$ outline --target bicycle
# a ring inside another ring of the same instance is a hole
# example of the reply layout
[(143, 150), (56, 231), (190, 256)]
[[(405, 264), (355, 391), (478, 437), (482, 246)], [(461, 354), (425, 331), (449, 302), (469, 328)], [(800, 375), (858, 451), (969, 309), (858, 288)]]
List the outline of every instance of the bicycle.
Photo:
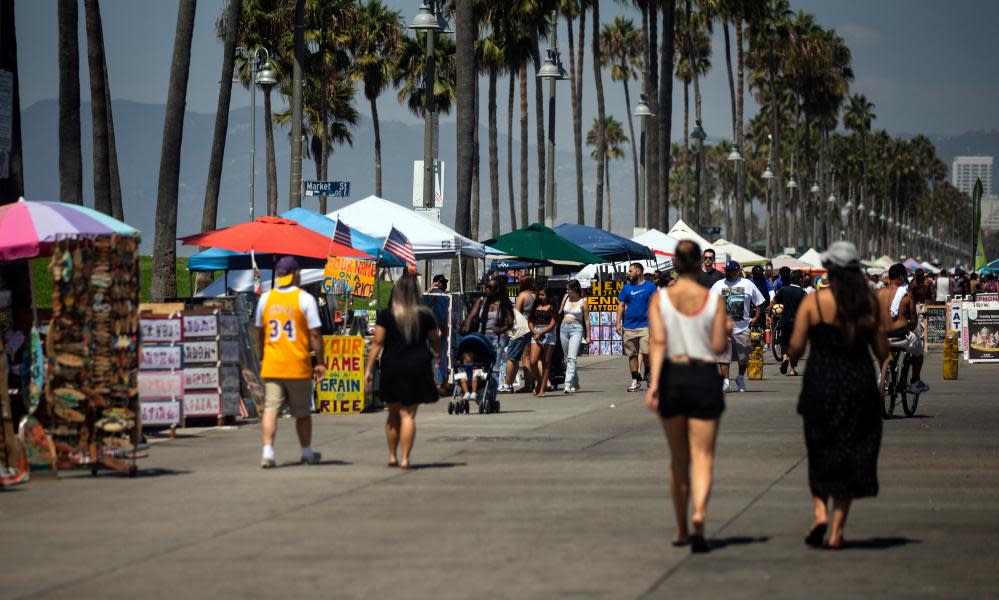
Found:
[(911, 364), (911, 356), (902, 348), (890, 348), (889, 354), (882, 365), (880, 373), (879, 386), (881, 397), (881, 408), (883, 419), (892, 419), (897, 397), (900, 401), (905, 415), (909, 418), (915, 414), (920, 394), (908, 392), (906, 381), (908, 381)]
[(782, 321), (782, 313), (783, 307), (778, 304), (771, 307), (772, 321), (770, 346), (775, 360), (780, 364), (783, 360), (785, 350), (783, 342)]

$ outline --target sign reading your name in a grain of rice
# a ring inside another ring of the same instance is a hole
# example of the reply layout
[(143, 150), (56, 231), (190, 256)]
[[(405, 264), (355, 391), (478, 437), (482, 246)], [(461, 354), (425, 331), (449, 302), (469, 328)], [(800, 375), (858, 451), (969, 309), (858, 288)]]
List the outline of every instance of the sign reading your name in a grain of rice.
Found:
[(326, 375), (319, 383), (317, 391), (317, 409), (322, 413), (332, 414), (359, 413), (363, 411), (365, 406), (364, 373), (364, 338), (359, 336), (323, 336)]

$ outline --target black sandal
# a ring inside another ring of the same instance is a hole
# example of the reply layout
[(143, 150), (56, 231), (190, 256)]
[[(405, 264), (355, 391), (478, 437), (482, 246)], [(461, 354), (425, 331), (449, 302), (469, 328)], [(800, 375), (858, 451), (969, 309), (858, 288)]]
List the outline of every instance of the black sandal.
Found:
[(812, 528), (804, 540), (806, 545), (816, 548), (822, 547), (824, 544), (824, 538), (827, 531), (828, 525), (827, 523), (821, 523)]
[(692, 553), (706, 553), (710, 550), (707, 542), (703, 535), (699, 534), (693, 534), (689, 537), (689, 541)]

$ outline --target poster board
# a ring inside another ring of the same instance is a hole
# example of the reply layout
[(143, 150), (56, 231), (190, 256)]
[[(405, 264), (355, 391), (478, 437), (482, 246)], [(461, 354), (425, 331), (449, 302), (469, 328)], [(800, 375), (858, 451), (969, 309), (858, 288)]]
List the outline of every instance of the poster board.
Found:
[(960, 334), (962, 330), (962, 321), (961, 300), (956, 298), (947, 301), (948, 321), (948, 332), (954, 332), (958, 333), (958, 350), (962, 352), (964, 349), (963, 336)]
[(194, 417), (215, 416), (219, 414), (221, 407), (220, 393), (217, 391), (190, 391), (184, 395), (183, 402), (183, 414), (185, 418), (190, 417)]
[(999, 362), (999, 302), (989, 301), (977, 301), (973, 302), (965, 302), (963, 311), (965, 318), (968, 345), (966, 355), (968, 362)]
[(317, 387), (316, 402), (317, 410), (324, 414), (357, 414), (363, 412), (365, 404), (364, 365), (364, 339), (360, 336), (323, 336), (324, 356), (326, 368), (326, 374)]
[(188, 340), (183, 343), (183, 360), (184, 364), (202, 363), (218, 363), (220, 357), (219, 344), (215, 339), (208, 340)]
[(923, 318), (925, 319), (924, 326), (924, 344), (928, 347), (933, 347), (937, 348), (942, 347), (948, 327), (948, 317), (947, 306), (943, 305), (928, 305), (924, 307)]
[(143, 344), (139, 350), (139, 369), (144, 371), (148, 370), (161, 371), (169, 371), (182, 369), (184, 365), (184, 356), (183, 347), (179, 345), (175, 345)]
[(589, 355), (618, 355), (623, 354), (623, 340), (616, 327), (617, 322), (618, 297), (624, 285), (624, 281), (605, 281), (591, 280), (587, 303), (589, 311), (589, 334), (587, 350)]
[(144, 426), (178, 426), (181, 422), (181, 403), (176, 400), (170, 400), (148, 401), (143, 400), (141, 404), (141, 421)]
[(322, 284), (322, 290), (324, 294), (340, 295), (349, 294), (356, 297), (369, 298), (374, 294), (375, 278), (377, 267), (375, 261), (329, 256), (326, 262)]
[(139, 397), (141, 401), (152, 400), (170, 400), (182, 397), (184, 393), (184, 372), (179, 371), (140, 371), (137, 377)]
[(181, 342), (183, 327), (182, 320), (178, 317), (164, 317), (144, 317), (140, 318), (140, 331), (142, 343), (154, 343), (167, 344)]
[(216, 312), (206, 313), (194, 313), (186, 312), (183, 316), (183, 333), (185, 339), (196, 338), (216, 338), (219, 334), (218, 320)]
[(433, 313), (440, 332), (442, 351), (444, 356), (441, 362), (434, 370), (434, 377), (436, 385), (441, 385), (452, 382), (454, 350), (460, 340), (460, 330), (464, 319), (463, 302), (460, 294), (423, 294), (422, 301)]

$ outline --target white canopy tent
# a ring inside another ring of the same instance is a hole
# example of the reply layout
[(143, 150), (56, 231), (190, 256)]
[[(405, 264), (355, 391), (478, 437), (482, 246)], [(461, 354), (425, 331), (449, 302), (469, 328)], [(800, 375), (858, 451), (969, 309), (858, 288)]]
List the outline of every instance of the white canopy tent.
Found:
[(928, 261), (923, 261), (921, 264), (925, 270), (929, 273), (934, 275), (939, 274), (941, 270), (933, 265)]
[(572, 276), (574, 277), (584, 289), (589, 287), (590, 283), (593, 279), (597, 279), (600, 273), (626, 273), (628, 268), (633, 262), (637, 262), (658, 272), (663, 271), (668, 271), (673, 269), (673, 259), (658, 254), (655, 259), (626, 261), (588, 265), (583, 268)]
[(783, 254), (773, 258), (772, 262), (775, 270), (778, 270), (786, 266), (792, 270), (801, 270), (807, 272), (813, 272), (817, 270), (825, 270), (821, 267), (817, 267), (785, 254)]
[(768, 260), (767, 258), (751, 251), (725, 239), (721, 238), (715, 242), (710, 247), (716, 251), (716, 255), (724, 253), (728, 255), (729, 259), (738, 261), (743, 265), (765, 264)]
[(409, 208), (373, 195), (326, 214), (329, 219), (341, 220), (349, 226), (370, 236), (383, 240), (388, 237), (392, 227), (404, 234), (411, 242), (417, 259), (449, 258), (457, 255), (459, 242), (461, 255), (466, 257), (485, 258), (487, 250), (486, 246), (461, 235), (445, 225), (424, 216)]
[(799, 257), (799, 261), (800, 260), (814, 267), (822, 267), (821, 255), (818, 251), (813, 248), (809, 248), (806, 252)]
[(632, 241), (639, 243), (661, 253), (673, 254), (679, 240), (653, 228), (633, 238)]
[(698, 244), (702, 250), (713, 246), (710, 242), (695, 232), (682, 220), (677, 220), (668, 233), (668, 236), (678, 241), (685, 240), (691, 240)]

